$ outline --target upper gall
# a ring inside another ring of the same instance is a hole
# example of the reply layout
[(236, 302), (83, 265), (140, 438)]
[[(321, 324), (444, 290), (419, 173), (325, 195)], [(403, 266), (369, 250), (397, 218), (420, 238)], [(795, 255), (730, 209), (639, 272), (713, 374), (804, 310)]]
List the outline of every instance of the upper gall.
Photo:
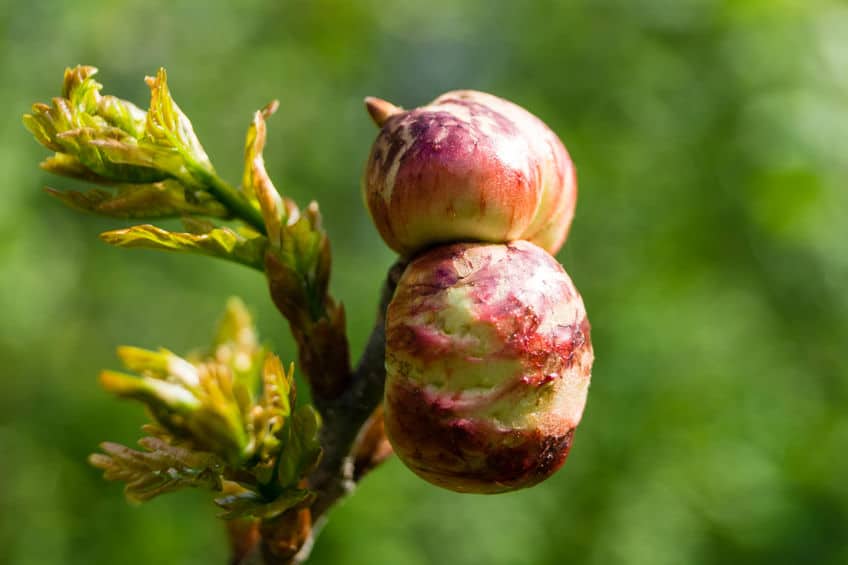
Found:
[(560, 139), (537, 117), (509, 101), (481, 92), (464, 90), (445, 93), (426, 106), (407, 111), (375, 98), (365, 99), (369, 112), (381, 129), (369, 155), (362, 181), (365, 202), (378, 230), (389, 247), (405, 256), (412, 256), (420, 250), (442, 243), (465, 241), (505, 242), (522, 239), (535, 243), (553, 255), (563, 246), (572, 220), (577, 193), (574, 167)]

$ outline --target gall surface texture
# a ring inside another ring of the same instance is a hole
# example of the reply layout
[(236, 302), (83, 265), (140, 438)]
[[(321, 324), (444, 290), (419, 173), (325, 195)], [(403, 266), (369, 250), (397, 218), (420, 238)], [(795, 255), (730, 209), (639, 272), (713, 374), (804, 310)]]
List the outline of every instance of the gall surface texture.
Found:
[(434, 248), (412, 261), (402, 276), (387, 313), (385, 420), (387, 433), (398, 456), (414, 472), (435, 485), (461, 492), (496, 493), (531, 486), (547, 478), (564, 463), (585, 405), (593, 356), (588, 322), (582, 299), (562, 267), (544, 250), (524, 240), (506, 244), (455, 244)]
[(554, 255), (565, 241), (574, 212), (577, 191), (575, 172), (570, 158), (560, 139), (537, 117), (507, 100), (482, 92), (464, 90), (445, 93), (426, 106), (381, 117), (382, 128), (372, 148), (363, 177), (363, 191), (366, 204), (378, 230), (389, 247), (406, 256), (440, 243), (463, 241), (505, 242), (521, 239), (531, 241)]

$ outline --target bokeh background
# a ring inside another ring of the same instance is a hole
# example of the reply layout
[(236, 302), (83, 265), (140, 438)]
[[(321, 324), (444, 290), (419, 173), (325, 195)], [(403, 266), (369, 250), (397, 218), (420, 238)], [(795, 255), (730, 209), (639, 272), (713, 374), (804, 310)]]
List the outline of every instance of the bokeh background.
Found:
[(542, 117), (564, 139), (579, 169), (580, 199), (571, 238), (559, 257), (582, 291), (592, 322), (597, 358), (589, 403), (569, 461), (561, 472), (536, 489), (490, 497), (456, 495), (426, 485), (394, 459), (366, 479), (356, 494), (335, 511), (313, 554), (315, 564), (603, 564), (848, 563), (848, 21), (848, 4), (823, 0), (736, 0), (394, 1), (130, 0), (61, 2), (0, 0), (0, 346), (0, 562), (17, 565), (76, 564), (225, 563), (226, 541), (207, 492), (183, 492), (134, 508), (124, 502), (119, 485), (106, 483), (84, 460), (102, 439), (133, 443), (144, 418), (141, 408), (109, 398), (96, 384), (99, 369), (118, 366), (113, 351), (119, 343), (184, 350), (205, 343), (228, 295), (240, 294), (257, 314), (262, 333), (284, 358), (294, 358), (291, 340), (268, 298), (261, 277), (245, 268), (201, 258), (108, 248), (95, 236), (122, 223), (73, 213), (42, 193), (42, 186), (71, 187), (71, 182), (47, 177), (36, 166), (47, 154), (25, 131), (19, 118), (31, 104), (58, 95), (63, 68), (79, 63), (96, 65), (108, 92), (147, 105), (143, 77), (166, 65), (172, 90), (222, 174), (238, 180), (244, 132), (252, 111), (278, 96), (282, 109), (269, 123), (268, 167), (278, 186), (301, 202), (320, 200), (335, 250), (334, 291), (347, 305), (353, 350), (358, 353), (370, 328), (380, 282), (393, 257), (377, 236), (360, 201), (359, 176), (375, 131), (361, 105), (364, 95), (378, 95), (410, 108), (458, 86), (486, 90), (516, 101)]

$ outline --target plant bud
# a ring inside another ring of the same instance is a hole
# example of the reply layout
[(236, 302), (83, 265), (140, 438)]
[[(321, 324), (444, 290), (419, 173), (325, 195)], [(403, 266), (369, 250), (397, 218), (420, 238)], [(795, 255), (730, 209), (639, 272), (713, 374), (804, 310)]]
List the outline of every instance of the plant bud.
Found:
[(434, 485), (461, 492), (496, 493), (532, 486), (548, 477), (564, 463), (585, 405), (593, 356), (587, 317), (581, 297), (563, 268), (544, 250), (523, 240), (507, 244), (457, 244), (438, 247), (419, 256), (405, 269), (386, 315), (386, 355), (385, 428), (396, 453), (411, 470)]
[(511, 102), (483, 92), (464, 90), (445, 93), (427, 106), (405, 111), (379, 99), (365, 99), (369, 113), (381, 129), (370, 153), (363, 179), (365, 201), (378, 230), (389, 247), (406, 256), (438, 243), (461, 241), (506, 242), (521, 239), (531, 241), (554, 255), (563, 244), (572, 220), (576, 199), (576, 177), (569, 155), (558, 137), (538, 118)]

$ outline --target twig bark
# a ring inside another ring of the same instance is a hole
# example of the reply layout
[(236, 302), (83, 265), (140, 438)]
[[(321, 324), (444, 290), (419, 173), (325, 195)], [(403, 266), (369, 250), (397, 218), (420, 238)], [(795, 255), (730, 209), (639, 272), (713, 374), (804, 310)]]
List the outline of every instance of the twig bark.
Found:
[[(292, 559), (274, 560), (267, 546), (269, 538), (286, 536), (271, 536), (269, 530), (265, 528), (262, 542), (266, 565), (279, 565), (304, 562), (308, 558), (315, 540), (326, 520), (326, 514), (331, 507), (355, 488), (356, 480), (386, 456), (385, 442), (373, 437), (369, 439), (370, 448), (376, 453), (353, 452), (354, 445), (363, 427), (381, 403), (385, 380), (385, 312), (394, 292), (398, 280), (406, 265), (399, 260), (389, 271), (382, 289), (375, 323), (363, 353), (354, 371), (350, 374), (311, 376), (326, 381), (335, 378), (345, 379), (347, 385), (342, 392), (329, 398), (315, 397), (314, 401), (322, 416), (321, 442), (323, 449), (323, 457), (318, 467), (309, 478), (309, 488), (317, 493), (317, 498), (310, 508), (312, 527), (299, 552)], [(357, 458), (369, 464), (369, 469), (355, 469), (355, 462)], [(377, 425), (371, 433), (378, 433), (381, 428)], [(282, 526), (291, 522), (279, 521)]]

